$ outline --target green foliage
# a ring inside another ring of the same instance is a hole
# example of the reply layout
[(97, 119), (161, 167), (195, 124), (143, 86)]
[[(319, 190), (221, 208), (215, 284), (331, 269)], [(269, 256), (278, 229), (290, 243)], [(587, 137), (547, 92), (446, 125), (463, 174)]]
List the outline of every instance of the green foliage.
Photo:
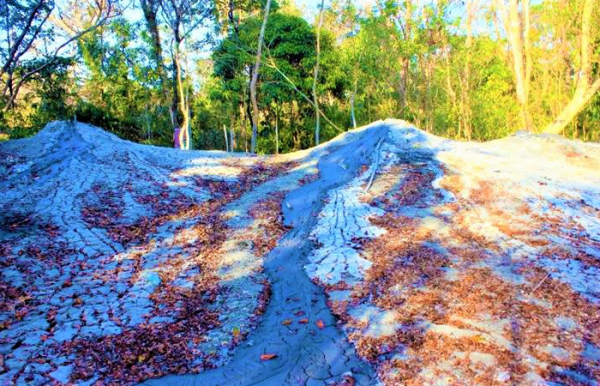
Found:
[[(279, 130), (282, 134), (280, 149), (287, 151), (308, 147), (313, 144), (314, 114), (312, 106), (294, 89), (294, 85), (305, 95), (310, 95), (316, 58), (315, 50), (316, 36), (313, 28), (302, 17), (276, 12), (269, 16), (269, 21), (265, 34), (265, 47), (259, 79), (258, 89), (261, 118), (257, 151), (264, 153), (275, 152), (275, 121), (278, 120)], [(248, 102), (248, 84), (255, 60), (256, 46), (261, 23), (260, 16), (247, 18), (239, 27), (239, 36), (231, 32), (213, 52), (214, 74), (218, 81), (210, 96), (214, 99), (229, 105), (228, 109), (234, 112), (246, 110)], [(333, 100), (343, 97), (345, 86), (343, 74), (339, 70), (339, 56), (334, 52), (332, 36), (326, 32), (322, 36), (321, 47), (322, 51), (321, 74), (319, 81), (319, 94), (330, 96)], [(325, 124), (324, 137), (331, 138), (334, 134)], [(274, 68), (272, 63), (292, 81), (293, 85)], [(247, 130), (241, 121), (240, 131)], [(229, 119), (225, 124), (229, 127)]]
[(81, 57), (90, 74), (78, 93), (79, 99), (76, 110), (78, 120), (96, 125), (129, 140), (148, 143), (170, 145), (172, 141), (172, 135), (169, 129), (166, 109), (159, 105), (160, 96), (157, 88), (158, 76), (155, 70), (150, 65), (150, 50), (133, 44), (139, 37), (135, 31), (139, 30), (139, 26), (135, 26), (123, 19), (117, 19), (106, 28), (97, 30), (79, 41)]
[[(455, 16), (462, 5), (447, 1), (412, 2), (412, 8), (406, 9), (407, 2), (381, 1), (375, 11), (359, 11), (353, 0), (332, 0), (325, 11), (321, 37), (321, 57), (317, 91), (320, 107), (327, 117), (343, 130), (351, 127), (352, 99), (358, 126), (389, 117), (407, 120), (432, 133), (458, 139), (490, 140), (508, 135), (520, 128), (520, 111), (517, 103), (512, 62), (503, 33), (496, 34), (491, 9), (484, 4), (477, 15), (478, 32), (467, 40), (464, 21)], [(173, 68), (171, 36), (165, 33), (162, 42), (164, 69), (169, 78), (162, 81), (153, 54), (153, 42), (145, 24), (138, 25), (122, 17), (78, 40), (78, 54), (72, 58), (59, 58), (28, 82), (14, 108), (0, 110), (0, 129), (14, 138), (32, 135), (50, 120), (76, 118), (97, 125), (132, 141), (171, 146), (173, 141), (168, 97), (173, 91)], [(250, 135), (249, 83), (252, 74), (265, 1), (234, 0), (233, 20), (229, 15), (230, 0), (218, 0), (201, 8), (215, 13), (219, 25), (213, 31), (216, 42), (209, 58), (192, 43), (188, 49), (197, 62), (183, 69), (182, 82), (190, 86), (191, 128), (195, 147), (205, 149), (225, 149), (232, 136), (235, 151), (247, 151)], [(315, 112), (310, 102), (316, 56), (316, 30), (289, 0), (281, 0), (271, 6), (257, 88), (259, 113), (258, 153), (274, 153), (278, 140), (280, 153), (314, 146)], [(581, 0), (551, 0), (532, 6), (532, 73), (530, 110), (536, 128), (540, 130), (557, 116), (573, 95), (577, 79), (574, 71), (578, 68)], [(595, 141), (600, 139), (600, 96), (596, 96), (566, 131), (566, 136)], [(593, 21), (593, 79), (600, 77), (600, 17)], [(336, 136), (340, 131), (321, 119), (321, 136), (324, 141)], [(43, 59), (29, 58), (14, 69), (17, 75), (41, 64)]]
[[(0, 127), (5, 127), (11, 138), (21, 138), (33, 135), (49, 121), (69, 119), (72, 115), (72, 109), (67, 102), (71, 97), (72, 81), (69, 76), (69, 72), (74, 62), (73, 58), (59, 57), (41, 71), (31, 77), (22, 95), (19, 109), (0, 110)], [(32, 68), (37, 68), (44, 64), (43, 59), (35, 59), (24, 62), (15, 72), (27, 72)]]

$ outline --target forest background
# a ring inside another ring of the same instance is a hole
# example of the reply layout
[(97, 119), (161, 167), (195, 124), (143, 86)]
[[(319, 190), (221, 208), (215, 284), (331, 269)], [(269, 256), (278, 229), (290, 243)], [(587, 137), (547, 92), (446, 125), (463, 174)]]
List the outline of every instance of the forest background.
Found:
[(174, 133), (180, 127), (183, 148), (282, 153), (311, 147), (354, 127), (390, 117), (404, 119), (429, 132), (455, 139), (483, 141), (503, 137), (519, 130), (554, 133), (587, 141), (600, 141), (600, 8), (595, 0), (296, 0), (31, 0), (3, 0), (0, 11), (0, 140), (32, 136), (51, 120), (72, 120), (91, 123), (134, 142), (173, 147)]

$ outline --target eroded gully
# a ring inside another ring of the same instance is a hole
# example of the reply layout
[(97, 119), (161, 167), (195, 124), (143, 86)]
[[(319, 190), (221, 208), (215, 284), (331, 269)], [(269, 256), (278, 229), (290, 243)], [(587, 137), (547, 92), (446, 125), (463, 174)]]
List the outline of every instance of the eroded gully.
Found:
[[(204, 385), (324, 385), (332, 381), (340, 381), (344, 373), (350, 372), (358, 385), (373, 385), (377, 383), (374, 372), (370, 365), (358, 358), (341, 330), (336, 326), (335, 319), (328, 308), (323, 290), (310, 281), (303, 268), (313, 247), (308, 235), (314, 226), (324, 198), (330, 190), (351, 180), (361, 165), (371, 162), (378, 139), (387, 137), (388, 130), (384, 123), (370, 125), (362, 131), (347, 133), (343, 139), (314, 150), (310, 156), (318, 158), (319, 179), (304, 185), (288, 193), (283, 204), (285, 222), (292, 227), (266, 259), (265, 268), (272, 286), (272, 297), (260, 324), (235, 351), (230, 361), (224, 366), (198, 374), (174, 375), (147, 381), (145, 385)], [(262, 362), (260, 356), (267, 353), (277, 354), (275, 358)], [(297, 323), (299, 311), (307, 319), (309, 323), (301, 324)], [(285, 319), (292, 319), (295, 323), (288, 325), (281, 324)], [(321, 329), (315, 324), (321, 319), (326, 327)]]

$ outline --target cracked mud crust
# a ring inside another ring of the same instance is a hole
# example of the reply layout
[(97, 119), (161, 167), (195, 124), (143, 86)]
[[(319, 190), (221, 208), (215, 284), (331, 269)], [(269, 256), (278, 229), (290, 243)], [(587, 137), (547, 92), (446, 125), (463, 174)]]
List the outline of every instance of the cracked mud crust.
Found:
[(83, 384), (212, 385), (424, 385), (460, 382), (473, 385), (530, 384), (594, 384), (600, 381), (600, 307), (600, 146), (523, 133), (486, 144), (458, 143), (431, 136), (402, 121), (387, 120), (348, 132), (314, 149), (277, 157), (256, 157), (218, 152), (183, 151), (131, 144), (90, 125), (54, 122), (33, 138), (0, 143), (0, 385)]

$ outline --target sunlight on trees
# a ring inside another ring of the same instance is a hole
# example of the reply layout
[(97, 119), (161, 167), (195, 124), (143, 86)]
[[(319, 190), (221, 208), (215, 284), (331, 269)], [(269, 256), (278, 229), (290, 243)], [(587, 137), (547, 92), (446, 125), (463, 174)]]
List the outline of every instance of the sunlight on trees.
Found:
[[(551, 0), (540, 2), (521, 0), (477, 0), (377, 1), (327, 0), (316, 2), (316, 13), (304, 16), (293, 0), (266, 1), (232, 0), (140, 0), (132, 3), (119, 0), (9, 0), (0, 4), (0, 88), (0, 133), (13, 139), (34, 134), (50, 120), (73, 118), (98, 125), (129, 140), (166, 146), (236, 151), (283, 152), (306, 148), (327, 140), (345, 130), (379, 119), (393, 117), (411, 121), (424, 130), (451, 138), (480, 141), (499, 138), (519, 130), (554, 133), (590, 141), (600, 140), (600, 11), (591, 0)], [(264, 42), (260, 37), (264, 20)]]

